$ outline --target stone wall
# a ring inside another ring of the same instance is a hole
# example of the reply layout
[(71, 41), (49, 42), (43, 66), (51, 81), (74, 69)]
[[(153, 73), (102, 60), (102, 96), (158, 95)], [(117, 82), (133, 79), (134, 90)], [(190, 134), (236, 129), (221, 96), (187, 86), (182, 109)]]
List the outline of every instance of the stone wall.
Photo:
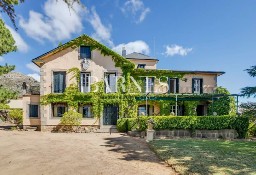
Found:
[(208, 138), (217, 139), (221, 138), (226, 139), (234, 139), (238, 137), (238, 133), (233, 129), (225, 129), (221, 130), (196, 130), (193, 132), (190, 130), (167, 130), (155, 131), (155, 138), (158, 139), (164, 138), (183, 137), (189, 137), (204, 138)]

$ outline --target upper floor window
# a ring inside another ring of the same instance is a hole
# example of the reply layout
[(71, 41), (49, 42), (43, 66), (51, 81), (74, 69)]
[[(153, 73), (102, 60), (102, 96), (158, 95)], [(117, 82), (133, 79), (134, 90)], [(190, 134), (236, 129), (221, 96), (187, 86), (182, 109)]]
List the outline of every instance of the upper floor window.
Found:
[(90, 46), (80, 46), (80, 59), (91, 59), (91, 51)]
[(137, 68), (140, 68), (145, 69), (146, 64), (138, 64)]
[(81, 92), (85, 92), (83, 93), (87, 92), (90, 92), (91, 78), (91, 74), (89, 73), (81, 73), (81, 85), (80, 86)]
[(38, 118), (39, 116), (39, 105), (30, 104), (29, 107), (29, 117), (32, 118)]
[(192, 93), (201, 94), (203, 93), (203, 79), (199, 78), (193, 78), (192, 81)]
[(117, 82), (116, 73), (106, 73), (105, 76), (105, 91), (106, 93), (117, 92)]
[(53, 72), (53, 92), (56, 93), (63, 93), (66, 87), (66, 72)]
[(154, 77), (145, 77), (144, 82), (144, 90), (146, 93), (153, 92), (154, 92)]
[(170, 78), (169, 81), (169, 92), (172, 93), (179, 93), (179, 79), (177, 78)]

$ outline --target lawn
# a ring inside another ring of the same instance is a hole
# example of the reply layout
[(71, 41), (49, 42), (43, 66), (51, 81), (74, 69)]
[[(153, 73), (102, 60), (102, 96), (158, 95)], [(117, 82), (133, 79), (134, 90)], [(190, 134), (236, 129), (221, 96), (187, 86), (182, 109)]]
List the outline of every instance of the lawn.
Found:
[(150, 143), (150, 145), (160, 158), (164, 160), (171, 166), (180, 174), (245, 174), (249, 175), (256, 174), (256, 142), (242, 141), (207, 140), (191, 139), (177, 139), (175, 140), (156, 140)]

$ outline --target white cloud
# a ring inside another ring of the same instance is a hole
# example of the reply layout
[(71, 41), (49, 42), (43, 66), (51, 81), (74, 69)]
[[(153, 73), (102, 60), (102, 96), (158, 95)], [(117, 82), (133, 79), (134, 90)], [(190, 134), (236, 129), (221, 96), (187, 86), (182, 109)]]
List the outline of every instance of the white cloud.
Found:
[(30, 63), (26, 64), (26, 67), (35, 72), (38, 73), (40, 72), (40, 68), (33, 63)]
[[(144, 6), (144, 3), (140, 0), (127, 0), (124, 4), (124, 5), (121, 9), (123, 13), (127, 15), (128, 17), (130, 12), (131, 13), (136, 23), (139, 23), (143, 21), (148, 13), (150, 12), (150, 8)], [(128, 12), (128, 15), (127, 14)]]
[(143, 41), (139, 40), (136, 41), (127, 43), (128, 44), (123, 43), (116, 46), (111, 49), (115, 51), (120, 54), (121, 54), (122, 50), (122, 49), (124, 46), (126, 50), (126, 54), (131, 54), (129, 53), (135, 52), (147, 54), (149, 54), (150, 50), (148, 44)]
[(190, 52), (192, 51), (192, 48), (184, 48), (183, 46), (179, 46), (179, 45), (174, 44), (170, 46), (167, 45), (166, 48), (166, 50), (164, 54), (167, 56), (172, 56), (176, 55), (185, 56)]
[(5, 59), (4, 58), (0, 56), (0, 62), (3, 62)]
[(20, 33), (18, 33), (13, 29), (9, 26), (7, 24), (6, 26), (10, 31), (15, 41), (15, 45), (17, 46), (18, 50), (18, 51), (23, 52), (24, 52), (24, 53), (28, 51), (29, 47), (27, 44), (19, 34)]
[(32, 73), (34, 74), (27, 74), (27, 76), (29, 76), (40, 82), (40, 75), (36, 73)]
[(87, 20), (92, 26), (95, 32), (95, 33), (92, 34), (92, 37), (101, 42), (105, 42), (111, 47), (113, 47), (113, 43), (111, 39), (111, 25), (107, 26), (103, 25), (102, 21), (101, 20), (94, 7), (91, 9), (91, 13), (87, 15)]
[(20, 18), (19, 23), (24, 30), (28, 36), (38, 41), (43, 42), (44, 40), (48, 40), (53, 42), (56, 41), (60, 41), (64, 39), (69, 39), (72, 34), (79, 33), (81, 32), (83, 27), (82, 22), (82, 13), (87, 11), (85, 7), (84, 8), (76, 3), (73, 4), (73, 9), (69, 9), (67, 5), (62, 1), (51, 0), (47, 0), (43, 7), (44, 14), (39, 13), (34, 11), (29, 11), (29, 17), (26, 21), (23, 17)]

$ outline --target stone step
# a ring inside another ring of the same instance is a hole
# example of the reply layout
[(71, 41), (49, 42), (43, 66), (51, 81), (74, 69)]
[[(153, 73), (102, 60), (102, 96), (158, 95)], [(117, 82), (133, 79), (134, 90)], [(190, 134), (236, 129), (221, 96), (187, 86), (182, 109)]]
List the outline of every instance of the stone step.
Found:
[(99, 129), (95, 132), (100, 133), (111, 133), (109, 132), (114, 133), (118, 133), (117, 129), (115, 128), (101, 128)]
[(38, 128), (39, 127), (33, 126), (26, 126), (24, 129), (27, 131), (36, 131)]

